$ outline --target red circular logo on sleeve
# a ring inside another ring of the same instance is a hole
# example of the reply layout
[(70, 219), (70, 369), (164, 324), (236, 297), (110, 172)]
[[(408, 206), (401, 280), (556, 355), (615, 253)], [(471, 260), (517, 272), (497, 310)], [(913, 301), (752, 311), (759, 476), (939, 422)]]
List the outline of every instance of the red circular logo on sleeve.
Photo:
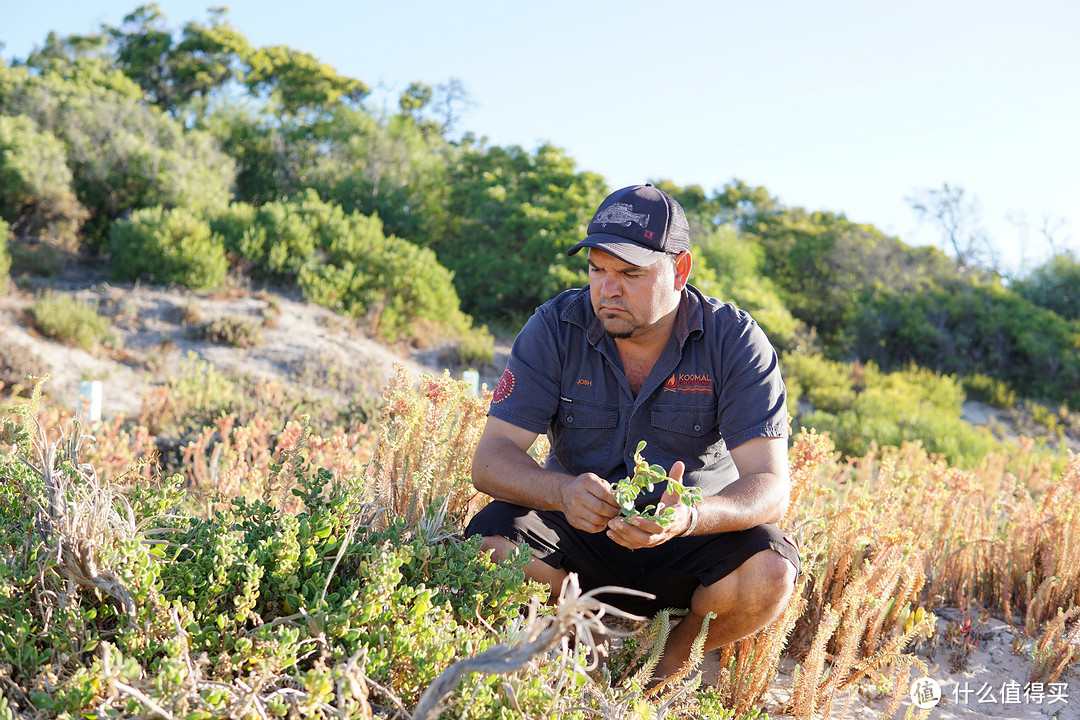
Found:
[(492, 401), (494, 405), (507, 398), (512, 392), (514, 385), (514, 374), (508, 369), (504, 371), (494, 390)]

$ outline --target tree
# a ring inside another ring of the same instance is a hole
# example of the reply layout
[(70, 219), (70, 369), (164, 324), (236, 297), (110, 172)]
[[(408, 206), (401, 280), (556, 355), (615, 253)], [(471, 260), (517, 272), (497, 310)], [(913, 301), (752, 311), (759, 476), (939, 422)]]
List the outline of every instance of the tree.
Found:
[(447, 179), (447, 161), (455, 152), (440, 134), (431, 132), (428, 122), (411, 114), (399, 113), (381, 121), (361, 109), (342, 107), (334, 110), (333, 121), (319, 128), (319, 143), (324, 150), (316, 159), (306, 182), (324, 197), (338, 202), (346, 211), (379, 216), (387, 233), (404, 238), (423, 246), (429, 246), (445, 235), (448, 223), (447, 202), (449, 191)]
[(197, 99), (204, 101), (212, 94), (240, 76), (244, 63), (253, 51), (245, 37), (225, 20), (226, 10), (222, 8), (212, 9), (210, 25), (191, 23), (185, 24), (180, 41), (176, 41), (174, 31), (168, 27), (158, 5), (152, 3), (141, 6), (124, 18), (124, 24), (118, 28), (105, 26), (104, 31), (110, 39), (118, 67), (142, 88), (148, 100), (175, 117), (179, 117), (186, 110), (196, 110), (197, 119), (202, 117), (201, 109), (193, 108), (191, 103)]
[(15, 235), (38, 237), (52, 245), (71, 250), (78, 246), (78, 232), (88, 213), (78, 200), (72, 186), (72, 174), (66, 163), (66, 153), (62, 142), (50, 133), (40, 132), (32, 119), (24, 115), (0, 116), (0, 217), (8, 220)]
[(980, 269), (995, 272), (999, 271), (999, 261), (982, 224), (978, 200), (966, 194), (964, 188), (943, 183), (941, 189), (925, 189), (906, 199), (921, 221), (932, 221), (940, 233), (943, 249), (952, 256), (962, 271), (969, 271)]
[(370, 91), (363, 82), (341, 75), (309, 53), (284, 46), (270, 46), (253, 51), (248, 60), (250, 68), (242, 80), (252, 93), (260, 95), (273, 103), (279, 109), (281, 117), (296, 117), (305, 112), (314, 118), (329, 110), (334, 103), (343, 100), (359, 103)]
[(518, 146), (485, 148), (467, 145), (450, 171), (449, 215), (453, 225), (444, 237), (434, 239), (433, 246), (441, 262), (454, 272), (454, 281), (465, 311), (482, 319), (518, 320), (557, 291), (587, 282), (580, 257), (568, 258), (564, 252), (584, 236), (589, 219), (608, 191), (601, 177), (593, 173), (577, 171), (573, 160), (561, 149), (546, 143), (533, 154)]
[(213, 139), (204, 132), (187, 129), (158, 109), (139, 102), (137, 88), (133, 93), (112, 89), (112, 85), (132, 84), (118, 71), (112, 71), (109, 85), (100, 85), (77, 72), (68, 77), (55, 70), (31, 74), (27, 68), (0, 68), (0, 114), (28, 116), (42, 133), (50, 133), (63, 142), (75, 192), (91, 215), (89, 224), (94, 246), (102, 243), (109, 223), (130, 210), (151, 206), (203, 208), (227, 204), (234, 173), (233, 161), (221, 153)]
[(1028, 276), (1013, 283), (1011, 287), (1021, 296), (1042, 307), (1053, 311), (1065, 318), (1080, 319), (1080, 259), (1070, 251), (1065, 251), (1055, 255), (1043, 265), (1032, 271)]

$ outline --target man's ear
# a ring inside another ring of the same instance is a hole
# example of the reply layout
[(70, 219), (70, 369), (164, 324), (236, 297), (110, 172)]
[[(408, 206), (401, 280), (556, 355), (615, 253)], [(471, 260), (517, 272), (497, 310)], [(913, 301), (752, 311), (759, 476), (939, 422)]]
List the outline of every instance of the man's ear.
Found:
[(692, 257), (689, 251), (682, 251), (676, 258), (674, 268), (674, 289), (681, 292), (688, 282), (692, 266)]

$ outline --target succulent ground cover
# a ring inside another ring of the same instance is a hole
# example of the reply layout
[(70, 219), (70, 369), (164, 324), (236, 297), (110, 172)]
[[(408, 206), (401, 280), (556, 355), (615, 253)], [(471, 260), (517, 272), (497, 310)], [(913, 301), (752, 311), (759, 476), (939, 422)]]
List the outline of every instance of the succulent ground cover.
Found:
[[(977, 606), (1008, 620), (1032, 638), (1030, 680), (1054, 684), (1074, 669), (1080, 599), (1080, 515), (1080, 461), (1073, 457), (1060, 473), (1035, 455), (1025, 471), (1005, 472), (1006, 460), (990, 455), (976, 471), (958, 469), (912, 444), (842, 461), (825, 436), (803, 431), (791, 448), (793, 495), (788, 518), (807, 569), (786, 612), (771, 626), (718, 652), (719, 675), (703, 685), (700, 646), (684, 670), (664, 683), (649, 682), (663, 642), (682, 611), (675, 607), (647, 620), (621, 617), (569, 582), (558, 607), (545, 606), (546, 589), (524, 580), (525, 550), (501, 564), (492, 563), (461, 530), (470, 515), (486, 501), (467, 482), (470, 462), (487, 403), (447, 376), (412, 378), (403, 368), (387, 387), (373, 421), (342, 426), (281, 415), (280, 388), (257, 386), (238, 417), (224, 397), (227, 385), (178, 383), (162, 387), (153, 407), (187, 408), (159, 418), (163, 426), (149, 431), (146, 417), (82, 427), (41, 400), (40, 387), (28, 399), (6, 398), (0, 457), (0, 718), (148, 717), (474, 718), (698, 718), (763, 717), (761, 704), (783, 660), (795, 662), (788, 700), (767, 709), (775, 717), (812, 718), (843, 711), (837, 700), (858, 684), (868, 682), (894, 700), (889, 713), (901, 713), (911, 679), (926, 669), (915, 649), (931, 647), (961, 661), (968, 638), (960, 622), (936, 633), (936, 609)], [(167, 462), (156, 460), (158, 433), (172, 433), (179, 450)], [(623, 636), (603, 655), (600, 627)], [(188, 421), (201, 414), (208, 420), (198, 429)]]

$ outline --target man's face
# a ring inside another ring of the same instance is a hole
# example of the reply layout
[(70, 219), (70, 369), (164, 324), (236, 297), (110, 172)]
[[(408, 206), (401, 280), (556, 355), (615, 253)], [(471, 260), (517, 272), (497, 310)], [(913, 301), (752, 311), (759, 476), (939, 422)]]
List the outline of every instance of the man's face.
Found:
[(659, 323), (677, 308), (682, 287), (685, 283), (685, 277), (679, 282), (678, 271), (670, 259), (664, 257), (648, 266), (634, 266), (596, 248), (590, 248), (588, 258), (591, 302), (595, 313), (610, 336), (617, 339), (645, 340), (652, 332), (669, 332), (669, 326)]

